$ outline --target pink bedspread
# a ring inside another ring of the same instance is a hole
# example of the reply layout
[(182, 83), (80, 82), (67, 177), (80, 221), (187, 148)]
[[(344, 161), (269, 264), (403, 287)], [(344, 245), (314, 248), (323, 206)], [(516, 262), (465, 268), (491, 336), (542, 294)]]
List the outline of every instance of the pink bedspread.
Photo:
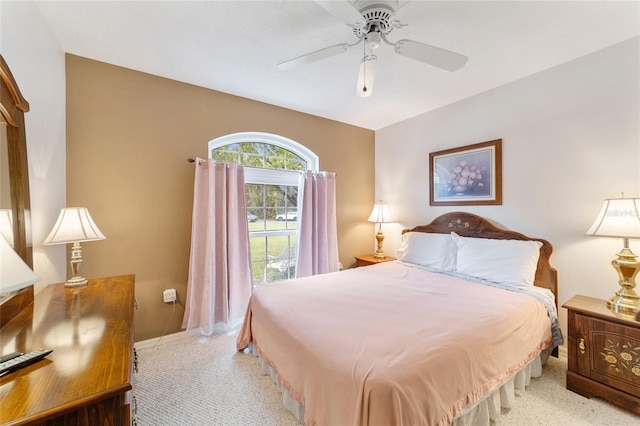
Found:
[(263, 286), (256, 289), (251, 299), (237, 343), (238, 349), (245, 349), (252, 341), (263, 358), (278, 374), (280, 382), (299, 401), (305, 405), (305, 422), (309, 425), (445, 425), (450, 423), (464, 405), (474, 402), (524, 366), (551, 343), (550, 322), (545, 307), (533, 297), (407, 266), (397, 262), (387, 263)]

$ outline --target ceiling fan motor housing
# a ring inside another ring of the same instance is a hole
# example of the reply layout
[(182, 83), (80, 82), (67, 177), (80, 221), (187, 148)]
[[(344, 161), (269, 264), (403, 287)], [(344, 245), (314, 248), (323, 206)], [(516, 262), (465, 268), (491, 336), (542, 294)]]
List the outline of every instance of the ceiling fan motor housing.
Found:
[(397, 21), (393, 19), (394, 11), (391, 7), (385, 4), (372, 4), (374, 5), (367, 6), (360, 10), (365, 22), (363, 26), (355, 26), (353, 31), (356, 37), (360, 39), (372, 32), (376, 32), (381, 33), (386, 36), (395, 28), (400, 25)]

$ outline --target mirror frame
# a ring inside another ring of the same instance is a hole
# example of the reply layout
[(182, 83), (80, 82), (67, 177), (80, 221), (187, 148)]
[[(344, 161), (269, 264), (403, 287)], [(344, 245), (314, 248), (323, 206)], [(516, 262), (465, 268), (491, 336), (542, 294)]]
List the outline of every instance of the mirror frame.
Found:
[[(27, 264), (33, 269), (33, 258), (31, 241), (27, 241), (28, 236), (27, 227), (27, 221), (30, 214), (30, 198), (27, 153), (26, 135), (24, 117), (24, 113), (30, 110), (29, 104), (22, 95), (14, 78), (7, 64), (0, 53), (0, 122), (5, 125), (7, 133), (10, 195), (13, 221), (14, 249)], [(26, 306), (33, 302), (34, 292), (33, 285), (21, 290), (7, 300), (3, 301), (0, 311), (0, 327)]]

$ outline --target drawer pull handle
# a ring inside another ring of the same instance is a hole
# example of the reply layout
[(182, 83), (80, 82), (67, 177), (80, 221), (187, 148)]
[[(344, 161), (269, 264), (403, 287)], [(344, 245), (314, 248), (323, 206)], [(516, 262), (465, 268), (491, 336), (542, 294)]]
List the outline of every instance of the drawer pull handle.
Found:
[(578, 346), (581, 354), (584, 354), (585, 352), (586, 347), (585, 346), (584, 338), (580, 338), (580, 341)]

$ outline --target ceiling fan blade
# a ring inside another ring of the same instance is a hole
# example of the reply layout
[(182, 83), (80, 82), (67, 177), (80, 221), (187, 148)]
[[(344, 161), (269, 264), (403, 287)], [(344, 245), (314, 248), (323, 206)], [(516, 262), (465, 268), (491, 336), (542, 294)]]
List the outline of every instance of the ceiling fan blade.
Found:
[(403, 39), (394, 44), (396, 53), (439, 68), (449, 71), (456, 71), (464, 66), (468, 60), (468, 57), (451, 51), (411, 40)]
[(343, 44), (339, 44), (322, 49), (288, 60), (278, 64), (278, 68), (282, 70), (291, 70), (300, 66), (305, 65), (345, 52), (351, 45), (344, 43)]
[(339, 1), (333, 0), (334, 1), (326, 0), (314, 0), (318, 5), (337, 18), (349, 25), (354, 25), (358, 23), (364, 24), (364, 20), (360, 12), (354, 8), (350, 2), (346, 0)]

